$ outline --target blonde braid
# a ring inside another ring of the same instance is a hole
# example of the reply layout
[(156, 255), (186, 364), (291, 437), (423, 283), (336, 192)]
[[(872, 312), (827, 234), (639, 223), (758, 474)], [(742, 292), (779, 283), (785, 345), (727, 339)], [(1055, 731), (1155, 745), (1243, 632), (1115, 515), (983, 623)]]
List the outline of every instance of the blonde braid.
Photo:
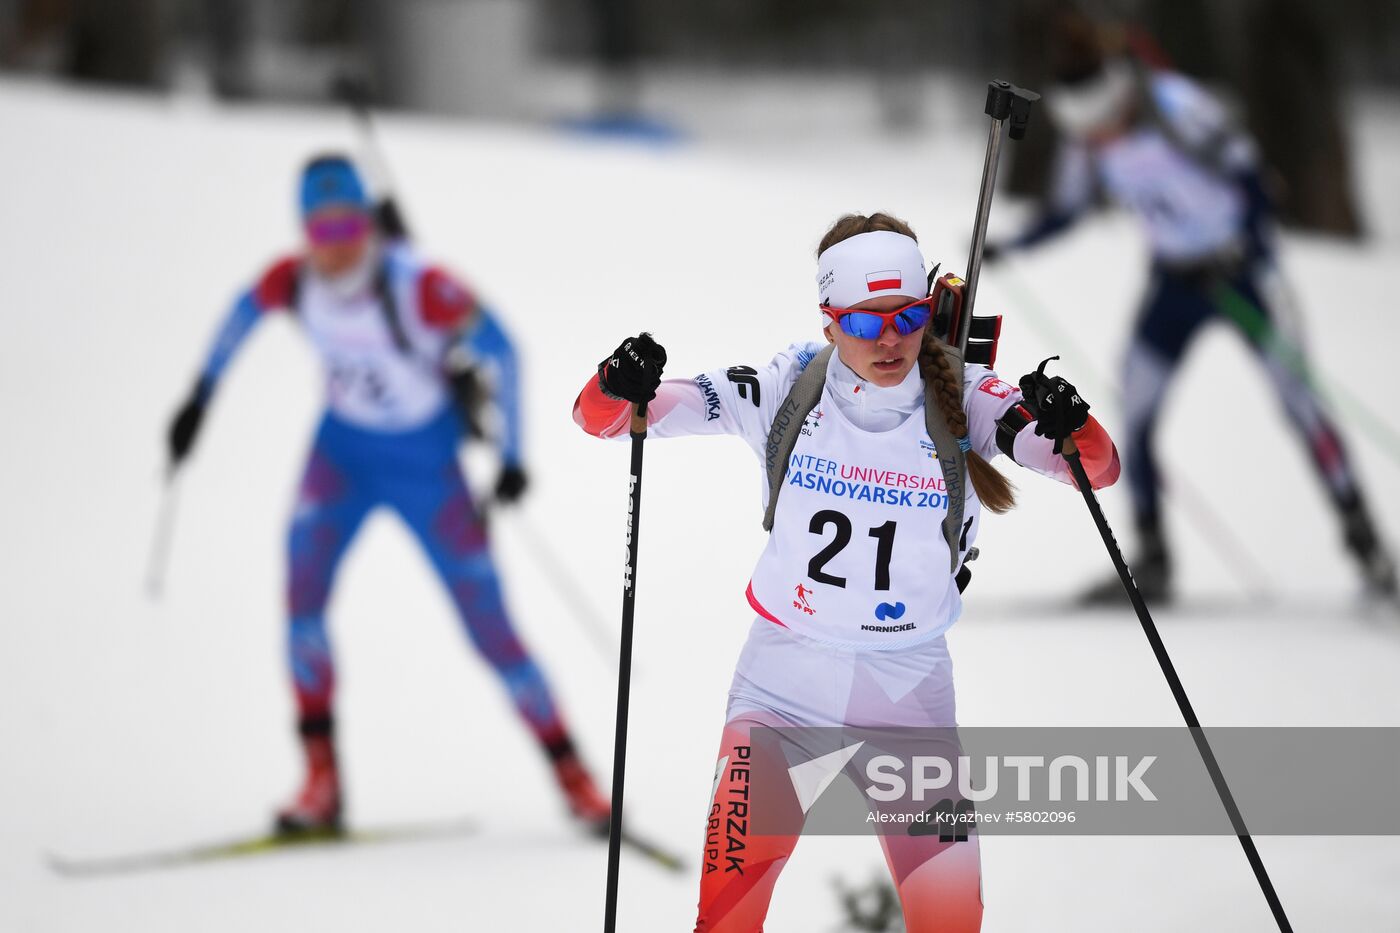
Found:
[[(949, 428), (954, 437), (960, 440), (967, 438), (969, 431), (966, 411), (962, 402), (962, 378), (954, 370), (942, 342), (926, 330), (918, 361), (920, 372)], [(1001, 513), (1009, 511), (1015, 504), (1014, 488), (1005, 476), (976, 451), (968, 450), (966, 456), (969, 477), (980, 501), (990, 512)]]

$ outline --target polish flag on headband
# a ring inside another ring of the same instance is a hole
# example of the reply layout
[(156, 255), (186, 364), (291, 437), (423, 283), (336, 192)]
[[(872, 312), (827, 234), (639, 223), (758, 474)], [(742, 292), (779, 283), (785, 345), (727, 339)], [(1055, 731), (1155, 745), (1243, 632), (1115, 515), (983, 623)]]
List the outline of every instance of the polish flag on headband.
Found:
[(885, 270), (880, 272), (870, 273), (866, 275), (867, 288), (869, 292), (877, 292), (890, 289), (898, 289), (902, 287), (902, 278), (898, 270)]
[(910, 237), (890, 231), (875, 231), (854, 236), (833, 245), (819, 255), (817, 281), (820, 303), (839, 308), (849, 307), (872, 298), (898, 294), (913, 300), (926, 296), (927, 292), (924, 262), (916, 242)]

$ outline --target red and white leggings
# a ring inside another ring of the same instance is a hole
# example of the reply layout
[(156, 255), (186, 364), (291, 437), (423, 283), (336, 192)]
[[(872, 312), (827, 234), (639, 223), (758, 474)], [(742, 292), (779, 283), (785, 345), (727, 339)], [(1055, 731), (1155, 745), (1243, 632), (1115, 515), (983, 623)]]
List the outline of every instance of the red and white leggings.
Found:
[[(836, 651), (802, 640), (773, 624), (758, 619), (740, 661), (730, 699), (730, 710), (717, 757), (715, 788), (707, 818), (696, 933), (761, 933), (778, 877), (797, 844), (799, 835), (758, 835), (749, 832), (754, 817), (750, 787), (759, 766), (752, 754), (751, 732), (756, 727), (841, 724), (868, 726), (953, 726), (952, 668), (942, 637), (927, 648), (887, 655)], [(960, 842), (942, 839), (937, 835), (881, 834), (880, 841), (903, 911), (907, 933), (974, 933), (980, 929), (982, 914), (979, 844), (975, 831)], [(792, 825), (801, 825), (800, 811), (782, 815)], [(800, 807), (795, 798), (786, 805)]]

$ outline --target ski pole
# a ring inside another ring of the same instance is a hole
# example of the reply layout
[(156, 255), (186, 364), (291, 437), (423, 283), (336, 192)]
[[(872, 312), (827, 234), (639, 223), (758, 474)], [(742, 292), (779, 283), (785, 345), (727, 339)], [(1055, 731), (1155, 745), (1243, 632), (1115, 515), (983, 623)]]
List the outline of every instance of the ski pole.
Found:
[(1400, 465), (1400, 433), (1378, 412), (1365, 403), (1357, 394), (1348, 390), (1340, 380), (1329, 379), (1319, 370), (1310, 367), (1300, 346), (1282, 333), (1263, 311), (1232, 285), (1220, 284), (1213, 295), (1215, 306), (1238, 326), (1247, 338), (1257, 342), (1263, 349), (1310, 389), (1337, 407), (1346, 409), (1353, 416), (1360, 435), (1369, 439), (1382, 449), (1394, 465)]
[(1005, 81), (991, 81), (989, 85), (984, 111), (991, 121), (969, 257), (964, 295), (954, 345), (966, 352), (972, 320), (972, 314), (984, 251), (988, 220), (999, 166), (1002, 135), (1005, 122), (1010, 119), (1009, 137), (1015, 141), (1024, 137), (1029, 120), (1030, 105), (1039, 99), (1039, 94), (1015, 86)]
[(567, 570), (568, 565), (548, 544), (547, 537), (541, 534), (523, 511), (517, 509), (515, 523), (523, 535), (528, 546), (534, 553), (537, 565), (546, 571), (543, 575), (553, 585), (561, 599), (570, 608), (591, 642), (606, 658), (610, 666), (616, 665), (616, 659), (611, 656), (609, 627), (592, 606), (587, 595), (576, 579)]
[[(560, 600), (573, 614), (590, 641), (609, 665), (615, 669), (617, 661), (612, 652), (611, 634), (608, 626), (590, 600), (585, 590), (568, 570), (568, 565), (548, 543), (547, 536), (542, 535), (521, 507), (509, 511), (516, 517), (514, 523), (542, 576), (551, 584)], [(501, 500), (493, 497), (485, 502), (477, 512), (484, 523), (488, 521), (490, 515), (503, 507)]]
[(1270, 878), (1168, 653), (1144, 599), (1135, 582), (1095, 494), (1072, 437), (1063, 441), (1062, 454), (1072, 473), (1160, 667), (1195, 743), (1281, 933), (1291, 933), (1292, 928)]
[(157, 520), (148, 556), (146, 579), (147, 597), (154, 601), (159, 600), (163, 592), (165, 572), (168, 564), (178, 500), (178, 469), (173, 463), (165, 470)]
[(638, 557), (643, 453), (647, 430), (646, 403), (636, 405), (630, 424), (631, 454), (628, 513), (626, 531), (626, 566), (624, 579), (621, 636), (619, 659), (612, 796), (609, 829), (608, 869), (604, 926), (605, 933), (615, 933), (616, 927), (621, 845), (623, 841), (623, 810), (635, 601)]
[(409, 231), (393, 193), (396, 189), (389, 171), (388, 162), (379, 143), (370, 106), (370, 87), (364, 79), (350, 75), (340, 75), (332, 84), (332, 94), (350, 107), (359, 131), (366, 161), (370, 164), (372, 176), (383, 193), (378, 208), (380, 229), (390, 238), (408, 238)]

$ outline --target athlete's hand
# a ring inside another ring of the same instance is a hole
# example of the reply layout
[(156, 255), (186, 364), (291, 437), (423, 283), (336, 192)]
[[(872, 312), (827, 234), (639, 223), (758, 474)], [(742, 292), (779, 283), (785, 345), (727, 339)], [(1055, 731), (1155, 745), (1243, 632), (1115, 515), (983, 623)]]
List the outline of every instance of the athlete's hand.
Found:
[(989, 240), (984, 242), (983, 248), (982, 259), (983, 263), (990, 265), (995, 264), (1007, 256), (1008, 249), (1002, 242)]
[(495, 487), (494, 496), (497, 501), (506, 504), (514, 503), (520, 499), (528, 486), (528, 475), (522, 466), (513, 464), (503, 466)]
[(483, 438), (483, 421), (482, 416), (487, 396), (486, 390), (475, 367), (464, 364), (456, 368), (449, 362), (448, 381), (459, 416), (470, 438)]
[(1055, 453), (1060, 453), (1063, 441), (1084, 426), (1088, 418), (1090, 407), (1081, 397), (1076, 388), (1062, 377), (1045, 375), (1044, 370), (1049, 361), (1059, 358), (1055, 356), (1043, 361), (1035, 372), (1022, 376), (1019, 384), (1024, 396), (1024, 404), (1035, 417), (1035, 431), (1037, 435), (1055, 439)]
[(667, 358), (664, 348), (646, 332), (626, 340), (598, 366), (599, 387), (607, 396), (637, 404), (649, 402), (655, 397)]
[(200, 383), (177, 412), (168, 429), (167, 436), (167, 444), (171, 466), (176, 466), (184, 460), (192, 448), (202, 422), (206, 408), (207, 394), (204, 385)]

